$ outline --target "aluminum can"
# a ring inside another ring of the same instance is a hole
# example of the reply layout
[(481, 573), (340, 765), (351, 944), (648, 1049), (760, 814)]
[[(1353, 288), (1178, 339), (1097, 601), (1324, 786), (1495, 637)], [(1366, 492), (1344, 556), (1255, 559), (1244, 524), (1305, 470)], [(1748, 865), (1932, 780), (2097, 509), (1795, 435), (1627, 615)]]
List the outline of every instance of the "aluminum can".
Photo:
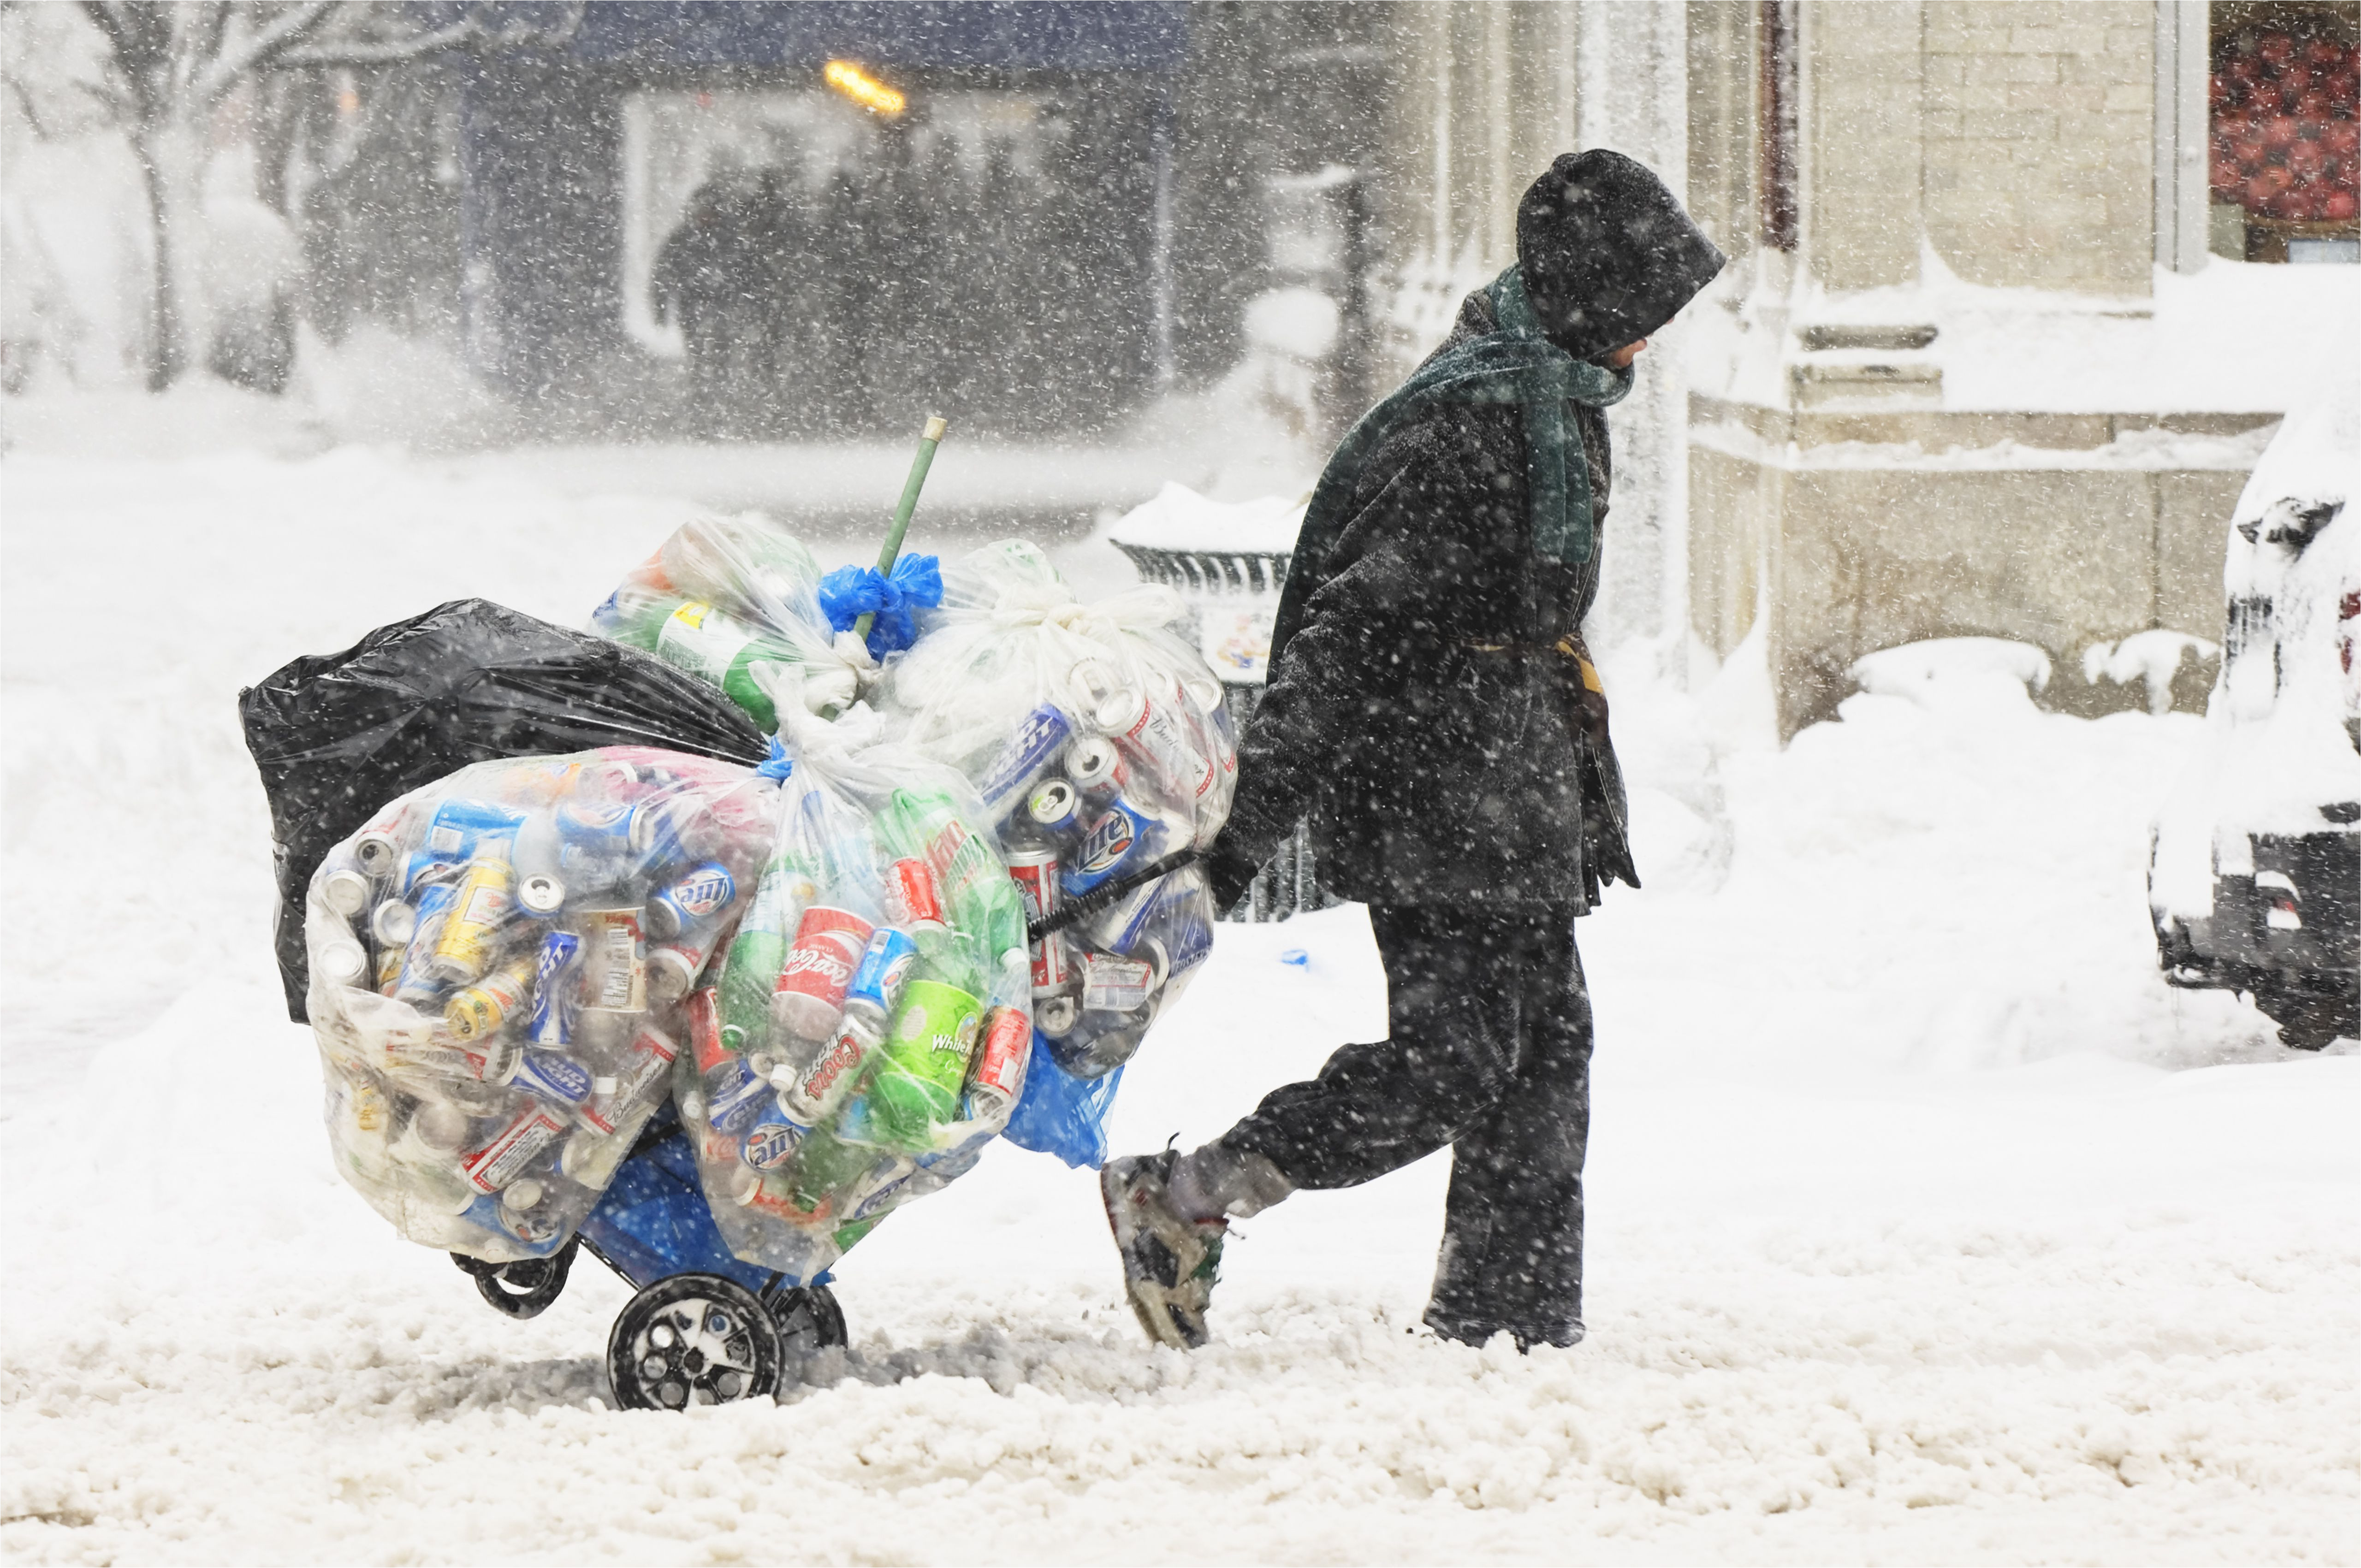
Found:
[(1071, 992), (1037, 1000), (1033, 1011), (1036, 1030), (1045, 1037), (1060, 1038), (1071, 1032), (1078, 1019), (1078, 1003)]
[(443, 988), (432, 973), (430, 959), (456, 897), (456, 888), (450, 883), (432, 883), (421, 888), (417, 894), (414, 934), (407, 948), (401, 968), (396, 981), (395, 996), (414, 1004), (431, 1002)]
[(445, 1006), (445, 1024), (454, 1037), (462, 1042), (475, 1041), (497, 1033), (511, 1015), (522, 1006), (533, 991), (536, 965), (534, 958), (529, 956), (507, 963), (455, 994)]
[(840, 1197), (837, 1206), (840, 1224), (851, 1224), (881, 1217), (901, 1201), (903, 1190), (918, 1168), (907, 1157), (876, 1164)]
[(1092, 945), (1105, 951), (1134, 957), (1144, 956), (1144, 946), (1153, 939), (1165, 955), (1171, 971), (1192, 970), (1210, 955), (1214, 935), (1204, 916), (1211, 900), (1202, 896), (1198, 881), (1170, 875), (1136, 890), (1086, 923)]
[(662, 941), (705, 926), (726, 908), (736, 894), (736, 882), (728, 868), (716, 861), (697, 865), (652, 896), (646, 910), (649, 932)]
[[(1218, 774), (1211, 758), (1192, 745), (1180, 716), (1145, 692), (1127, 690), (1115, 694), (1099, 706), (1093, 717), (1099, 728), (1163, 787), (1155, 794), (1189, 800), (1212, 791)], [(1185, 695), (1176, 689), (1172, 695), (1185, 702)]]
[(577, 857), (604, 861), (644, 861), (671, 849), (676, 841), (668, 813), (660, 801), (646, 800), (599, 805), (570, 801), (555, 809), (555, 822), (564, 845)]
[(314, 967), (321, 979), (337, 986), (358, 987), (371, 972), (367, 954), (357, 942), (340, 940), (324, 944)]
[(907, 858), (895, 861), (887, 868), (885, 895), (891, 918), (912, 933), (935, 933), (950, 929), (934, 869), (924, 860)]
[(517, 885), (517, 904), (528, 913), (544, 916), (555, 915), (563, 906), (566, 894), (565, 883), (556, 877), (544, 873), (523, 877)]
[(994, 1009), (985, 1018), (981, 1043), (967, 1084), (970, 1120), (996, 1120), (1012, 1109), (1021, 1091), (1031, 1043), (1032, 1026), (1024, 1008), (1006, 1006)]
[(680, 1047), (666, 1034), (643, 1021), (622, 1055), (620, 1070), (604, 1090), (594, 1084), (594, 1094), (577, 1113), (586, 1125), (601, 1134), (613, 1134), (624, 1124), (638, 1101), (672, 1067)]
[(669, 1003), (688, 993), (710, 958), (710, 946), (705, 941), (684, 940), (651, 951), (647, 958), (647, 989), (649, 996), (658, 1003)]
[(580, 989), (584, 1006), (590, 1011), (621, 1014), (639, 1014), (646, 1008), (645, 959), (639, 909), (633, 908), (585, 911), (581, 917), (583, 982)]
[(972, 993), (936, 980), (911, 981), (889, 1025), (884, 1044), (884, 1059), (867, 1091), (870, 1115), (890, 1140), (910, 1148), (930, 1145), (933, 1127), (957, 1119), (960, 1094), (977, 1047), (983, 1011), (980, 1000)]
[(505, 855), (484, 854), (472, 861), (457, 886), (452, 909), (439, 934), (431, 959), (431, 970), (440, 981), (467, 981), (485, 972), (494, 955), (498, 932), (513, 909), (514, 868)]
[(580, 954), (582, 940), (578, 934), (564, 931), (546, 932), (535, 957), (533, 991), (527, 1032), (533, 1044), (547, 1048), (562, 1048), (571, 1043), (572, 1027), (571, 971)]
[(377, 956), (375, 970), (375, 987), (380, 994), (391, 997), (396, 990), (406, 954), (403, 946), (389, 945), (380, 948)]
[(419, 852), (431, 860), (446, 863), (463, 862), (477, 858), (488, 841), (495, 842), (512, 836), (524, 821), (524, 814), (494, 803), (468, 797), (453, 797), (443, 802), (430, 820)]
[(1032, 823), (1054, 840), (1068, 840), (1079, 834), (1083, 821), (1083, 806), (1082, 795), (1074, 784), (1063, 779), (1046, 781), (1037, 788), (1028, 800), (1027, 816)]
[(757, 1170), (774, 1170), (784, 1167), (792, 1157), (811, 1129), (785, 1115), (774, 1096), (770, 1107), (747, 1129), (740, 1153), (744, 1164)]
[(815, 905), (806, 910), (774, 988), (771, 1007), (774, 1025), (799, 1039), (825, 1037), (841, 1011), (844, 995), (875, 927), (866, 919), (841, 908)]
[(406, 947), (416, 933), (418, 916), (416, 907), (402, 899), (389, 898), (377, 905), (370, 917), (371, 935), (380, 948), (396, 948)]
[(1089, 824), (1078, 850), (1060, 872), (1061, 889), (1068, 896), (1081, 896), (1132, 864), (1144, 863), (1161, 851), (1169, 834), (1160, 819), (1116, 795), (1110, 797), (1101, 814)]
[(371, 889), (370, 879), (357, 868), (346, 866), (327, 872), (320, 881), (320, 894), (324, 903), (335, 913), (348, 917), (358, 916), (368, 906)]
[(873, 1055), (884, 1046), (883, 1025), (866, 1009), (843, 1011), (834, 1037), (789, 1089), (781, 1093), (779, 1102), (788, 1115), (808, 1125), (818, 1125), (844, 1100)]
[(1121, 792), (1129, 783), (1120, 752), (1112, 741), (1093, 737), (1076, 740), (1068, 750), (1063, 762), (1067, 778), (1086, 799), (1096, 805)]
[[(1060, 905), (1059, 877), (1060, 858), (1053, 850), (1012, 852), (1007, 859), (1008, 873), (1018, 889), (1023, 914), (1028, 927), (1051, 916)], [(1061, 934), (1053, 933), (1029, 944), (1030, 986), (1035, 998), (1053, 994), (1068, 987), (1071, 973), (1067, 945)]]
[(521, 1176), (528, 1166), (558, 1137), (565, 1128), (549, 1109), (535, 1103), (523, 1110), (486, 1145), (465, 1158), (461, 1170), (478, 1192), (495, 1193)]
[(401, 841), (392, 830), (373, 828), (365, 831), (354, 840), (355, 859), (361, 871), (369, 877), (380, 879), (390, 877), (401, 865), (402, 855)]
[(860, 965), (848, 985), (843, 1004), (848, 1008), (857, 1005), (872, 1008), (880, 1018), (892, 1012), (920, 954), (913, 937), (892, 927), (879, 927), (873, 931)]
[(1133, 958), (1096, 951), (1085, 953), (1082, 963), (1083, 980), (1082, 1006), (1085, 1012), (1132, 1014), (1143, 1010), (1163, 978), (1159, 970), (1160, 946), (1151, 938), (1146, 946), (1157, 950), (1150, 956)]
[(550, 1051), (529, 1049), (522, 1052), (522, 1058), (511, 1080), (511, 1084), (546, 1102), (570, 1108), (583, 1105), (592, 1095), (595, 1081), (588, 1069), (570, 1058)]
[(714, 994), (710, 990), (695, 992), (686, 1009), (692, 1048), (705, 1105), (705, 1121), (715, 1131), (734, 1135), (741, 1135), (768, 1109), (775, 1097), (769, 1084), (739, 1055), (728, 1049), (722, 1040)]
[(1065, 714), (1055, 706), (1044, 704), (1027, 714), (1005, 746), (983, 773), (976, 786), (985, 806), (996, 814), (1003, 813), (1050, 763), (1072, 738), (1072, 728)]

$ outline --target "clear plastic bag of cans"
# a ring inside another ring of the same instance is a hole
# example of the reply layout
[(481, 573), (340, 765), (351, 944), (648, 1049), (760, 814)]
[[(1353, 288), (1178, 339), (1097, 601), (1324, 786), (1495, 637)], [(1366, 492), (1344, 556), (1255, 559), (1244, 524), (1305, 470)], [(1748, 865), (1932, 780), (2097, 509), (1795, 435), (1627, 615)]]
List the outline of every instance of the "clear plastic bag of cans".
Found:
[(409, 1240), (495, 1263), (547, 1255), (574, 1234), (669, 1088), (689, 1032), (687, 1005), (771, 858), (778, 786), (753, 770), (688, 754), (610, 747), (567, 756), (478, 762), (398, 799), (326, 855), (307, 893), (308, 1005), (326, 1078), (330, 1137), (339, 1170)]
[(719, 687), (768, 734), (779, 729), (782, 710), (833, 716), (853, 703), (865, 655), (840, 649), (817, 597), (820, 573), (812, 554), (791, 532), (756, 512), (733, 517), (697, 519), (678, 529), (592, 613), (590, 630), (648, 652)]
[[(1218, 680), (1193, 648), (1168, 629), (1183, 607), (1170, 588), (1142, 587), (1084, 605), (1035, 544), (1007, 540), (944, 565), (944, 604), (922, 616), (917, 643), (890, 664), (881, 698), (903, 743), (959, 771), (975, 788), (1036, 924), (1082, 900), (1090, 909), (1031, 948), (1030, 983), (1041, 1046), (1070, 1079), (1093, 1080), (1121, 1067), (1211, 950), (1213, 907), (1202, 872), (1188, 862), (1220, 832), (1235, 788), (1235, 740)], [(1103, 1120), (1106, 1096), (1090, 1097), (1089, 1116)]]
[(1031, 1050), (1029, 963), (1022, 904), (972, 791), (957, 773), (899, 748), (862, 744), (863, 724), (848, 719), (849, 733), (806, 721), (787, 737), (796, 763), (780, 790), (774, 848), (714, 983), (690, 996), (676, 1100), (697, 1145), (701, 1177), (722, 1237), (738, 1257), (808, 1280), (899, 1203), (940, 1188), (969, 1168), (1005, 1124), (1023, 1088)]

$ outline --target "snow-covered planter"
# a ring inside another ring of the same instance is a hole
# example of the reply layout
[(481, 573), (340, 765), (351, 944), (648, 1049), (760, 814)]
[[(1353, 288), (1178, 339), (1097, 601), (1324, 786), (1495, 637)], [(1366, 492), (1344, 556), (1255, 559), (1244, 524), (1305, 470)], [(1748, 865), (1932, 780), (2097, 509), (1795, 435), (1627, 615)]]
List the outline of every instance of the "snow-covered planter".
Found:
[(2356, 466), (2361, 465), (2361, 399), (2351, 378), (2341, 378), (2316, 400), (2293, 412), (2257, 466), (2235, 510), (2227, 548), (2224, 650), (2199, 751), (2156, 826), (2149, 894), (2162, 962), (2172, 983), (2246, 992), (2279, 1025), (2287, 1045), (2316, 1049), (2338, 1036), (2361, 1036), (2361, 705), (2356, 640), (2361, 629), (2361, 523), (2347, 505)]

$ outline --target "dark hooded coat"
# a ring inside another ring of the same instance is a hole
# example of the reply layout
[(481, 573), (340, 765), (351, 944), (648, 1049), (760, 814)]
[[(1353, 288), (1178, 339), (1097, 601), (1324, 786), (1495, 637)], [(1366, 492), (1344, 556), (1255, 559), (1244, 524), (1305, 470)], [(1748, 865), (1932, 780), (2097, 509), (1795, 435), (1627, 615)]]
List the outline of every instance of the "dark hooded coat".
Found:
[[(1598, 593), (1612, 461), (1604, 411), (1579, 401), (1570, 406), (1589, 470), (1595, 544), (1585, 561), (1554, 561), (1535, 550), (1521, 411), (1511, 404), (1457, 403), (1426, 409), (1384, 434), (1365, 462), (1312, 580), (1291, 581), (1281, 609), (1270, 682), (1240, 741), (1240, 784), (1231, 819), (1211, 854), (1215, 897), (1226, 907), (1299, 822), (1308, 817), (1323, 882), (1339, 895), (1377, 905), (1590, 905), (1604, 882), (1637, 883), (1625, 832), (1623, 792), (1610, 741), (1580, 723), (1578, 666), (1554, 646), (1577, 632)], [(1646, 168), (1610, 151), (1561, 157), (1520, 203), (1519, 259), (1526, 293), (1553, 343), (1592, 360), (1660, 328), (1719, 270), (1724, 259)], [(1466, 300), (1444, 349), (1496, 328), (1491, 302), (1480, 290)]]

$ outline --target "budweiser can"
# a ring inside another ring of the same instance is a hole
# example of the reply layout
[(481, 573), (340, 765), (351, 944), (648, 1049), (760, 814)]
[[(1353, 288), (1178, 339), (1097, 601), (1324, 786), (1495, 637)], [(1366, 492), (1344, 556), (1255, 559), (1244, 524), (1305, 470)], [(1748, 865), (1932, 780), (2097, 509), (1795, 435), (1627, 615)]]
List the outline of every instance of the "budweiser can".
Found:
[(679, 1048), (671, 1038), (652, 1025), (642, 1023), (624, 1053), (619, 1074), (612, 1080), (599, 1080), (600, 1090), (577, 1113), (587, 1125), (602, 1135), (613, 1134), (625, 1121), (638, 1099), (672, 1066)]
[(1212, 759), (1194, 747), (1173, 712), (1138, 690), (1125, 690), (1104, 701), (1093, 715), (1098, 727), (1163, 784), (1167, 795), (1202, 795), (1212, 790), (1217, 776)]
[(1009, 1006), (994, 1009), (988, 1016), (968, 1083), (969, 1114), (970, 1120), (997, 1120), (1012, 1109), (1021, 1090), (1031, 1042), (1031, 1025), (1024, 1008)]
[(478, 1191), (487, 1194), (497, 1192), (522, 1175), (525, 1168), (565, 1131), (564, 1126), (549, 1110), (535, 1103), (520, 1113), (487, 1145), (464, 1159), (461, 1169)]
[(647, 958), (647, 993), (659, 1003), (668, 1003), (688, 993), (711, 954), (708, 942), (684, 940), (652, 951)]
[(572, 968), (581, 951), (581, 938), (572, 932), (553, 931), (544, 935), (534, 962), (534, 990), (527, 1030), (533, 1043), (544, 1047), (562, 1047), (571, 1044), (572, 1005), (567, 994)]
[(869, 921), (847, 910), (817, 905), (806, 910), (775, 985), (771, 1005), (774, 1025), (798, 1038), (824, 1038), (840, 1013), (844, 997), (874, 929)]
[[(1059, 856), (1051, 850), (1013, 852), (1007, 861), (1009, 875), (1017, 886), (1024, 916), (1028, 927), (1047, 918), (1059, 909)], [(1053, 932), (1030, 945), (1030, 979), (1033, 996), (1038, 998), (1065, 990), (1071, 979), (1067, 947), (1060, 935)]]
[(636, 907), (589, 911), (583, 913), (581, 962), (584, 976), (580, 991), (586, 1009), (605, 1013), (637, 1014), (646, 1009), (645, 959), (640, 912)]
[(1097, 738), (1080, 739), (1069, 748), (1065, 757), (1065, 770), (1072, 786), (1094, 802), (1122, 792), (1128, 781), (1118, 750), (1111, 741)]
[(886, 901), (896, 924), (913, 933), (949, 930), (934, 871), (927, 861), (916, 858), (894, 861), (886, 872)]

